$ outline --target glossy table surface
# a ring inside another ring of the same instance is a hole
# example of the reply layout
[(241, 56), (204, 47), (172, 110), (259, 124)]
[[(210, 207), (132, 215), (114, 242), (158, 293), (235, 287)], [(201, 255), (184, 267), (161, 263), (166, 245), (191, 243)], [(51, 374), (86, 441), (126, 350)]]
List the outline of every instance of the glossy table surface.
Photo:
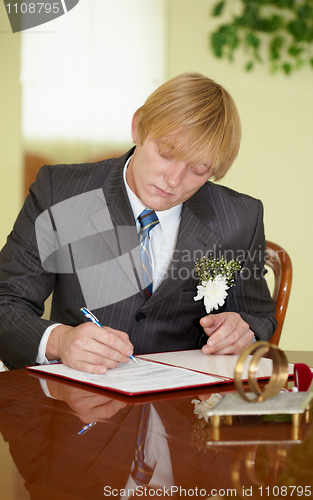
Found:
[[(277, 498), (309, 498), (313, 496), (313, 427), (310, 421), (304, 422), (298, 427), (293, 427), (290, 422), (265, 419), (261, 417), (238, 417), (232, 426), (224, 424), (217, 430), (196, 415), (194, 401), (198, 396), (195, 390), (174, 391), (152, 396), (125, 398), (109, 392), (52, 378), (43, 378), (23, 370), (0, 373), (0, 500), (68, 500), (141, 497), (146, 498)], [(150, 449), (155, 456), (159, 453), (150, 485), (134, 486), (131, 476), (142, 410), (148, 407), (154, 416), (149, 427)], [(313, 367), (313, 353), (286, 352), (289, 362), (304, 362)], [(208, 387), (206, 398), (215, 393), (233, 390), (231, 385)], [(94, 421), (98, 423), (82, 436), (78, 434), (84, 425)]]

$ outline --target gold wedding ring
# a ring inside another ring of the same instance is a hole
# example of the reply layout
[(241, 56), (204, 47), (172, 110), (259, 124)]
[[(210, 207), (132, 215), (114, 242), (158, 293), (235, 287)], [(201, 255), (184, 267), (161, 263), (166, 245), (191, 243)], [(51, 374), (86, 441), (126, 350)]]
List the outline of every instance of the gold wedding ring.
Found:
[[(261, 402), (277, 395), (285, 385), (288, 379), (288, 365), (286, 357), (283, 351), (276, 346), (264, 341), (259, 341), (245, 348), (240, 355), (237, 361), (235, 368), (234, 384), (239, 394), (245, 401), (252, 402)], [(258, 383), (257, 375), (258, 365), (261, 358), (268, 353), (273, 362), (273, 372), (263, 392), (262, 391)], [(254, 398), (248, 397), (243, 385), (242, 375), (247, 359), (250, 354), (252, 354), (252, 358), (249, 365), (248, 374), (248, 384), (251, 392), (257, 396)]]

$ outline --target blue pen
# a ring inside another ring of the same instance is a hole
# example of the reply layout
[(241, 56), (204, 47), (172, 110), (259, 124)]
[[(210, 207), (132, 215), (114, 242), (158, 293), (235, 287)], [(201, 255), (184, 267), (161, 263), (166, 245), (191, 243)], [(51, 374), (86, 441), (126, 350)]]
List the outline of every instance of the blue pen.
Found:
[[(81, 311), (86, 317), (87, 318), (95, 324), (100, 327), (103, 328), (99, 321), (91, 311), (89, 311), (86, 307), (82, 307), (84, 308), (81, 308)], [(139, 365), (141, 365), (141, 363), (132, 355), (129, 357)]]
[[(103, 327), (100, 323), (99, 321), (94, 314), (85, 307), (83, 307), (82, 309), (81, 307), (81, 312), (91, 321), (95, 324), (100, 327)], [(85, 425), (78, 433), (79, 435), (83, 435), (93, 427), (98, 422), (94, 421), (89, 424)], [(137, 359), (132, 355), (129, 357), (138, 364), (141, 365)]]
[(95, 425), (96, 425), (97, 422), (95, 421), (93, 422), (88, 424), (83, 427), (78, 433), (79, 435), (83, 435), (84, 434), (89, 430)]

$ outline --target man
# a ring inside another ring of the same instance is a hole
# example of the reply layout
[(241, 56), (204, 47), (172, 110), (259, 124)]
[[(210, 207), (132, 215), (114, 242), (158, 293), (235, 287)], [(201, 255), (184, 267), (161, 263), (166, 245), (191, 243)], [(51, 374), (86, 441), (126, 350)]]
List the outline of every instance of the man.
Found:
[[(0, 296), (0, 357), (13, 368), (60, 359), (69, 366), (86, 372), (101, 373), (128, 361), (130, 355), (158, 351), (200, 348), (207, 354), (235, 354), (258, 338), (270, 340), (275, 328), (275, 306), (264, 279), (264, 261), (265, 243), (261, 202), (206, 181), (223, 177), (237, 156), (240, 140), (240, 120), (233, 100), (221, 86), (199, 74), (184, 74), (174, 78), (157, 89), (134, 115), (132, 123), (132, 137), (137, 146), (122, 157), (87, 165), (42, 167), (1, 255)], [(235, 286), (229, 289), (225, 304), (214, 314), (206, 315), (202, 301), (194, 301), (198, 280), (194, 272), (194, 258), (211, 255), (218, 259), (240, 259), (243, 269), (236, 275)], [(153, 292), (150, 298), (142, 266), (140, 249), (145, 248), (143, 237), (142, 213), (155, 216), (145, 254), (152, 258)], [(104, 328), (83, 321), (79, 310), (84, 305), (93, 310)], [(53, 292), (51, 321), (41, 319), (44, 300)]]

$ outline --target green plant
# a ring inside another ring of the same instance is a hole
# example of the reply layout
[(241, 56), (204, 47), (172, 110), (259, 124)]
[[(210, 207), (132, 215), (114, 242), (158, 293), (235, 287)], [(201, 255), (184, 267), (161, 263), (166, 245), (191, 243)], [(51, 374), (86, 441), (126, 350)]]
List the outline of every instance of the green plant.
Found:
[(283, 71), (287, 74), (308, 64), (313, 68), (313, 0), (221, 0), (214, 6), (212, 16), (219, 17), (226, 13), (230, 16), (230, 22), (220, 25), (211, 36), (211, 46), (216, 57), (220, 58), (227, 57), (232, 61), (234, 57), (234, 52), (241, 47), (244, 51), (247, 59), (245, 69), (249, 71), (253, 69), (256, 63), (268, 61), (272, 72)]

